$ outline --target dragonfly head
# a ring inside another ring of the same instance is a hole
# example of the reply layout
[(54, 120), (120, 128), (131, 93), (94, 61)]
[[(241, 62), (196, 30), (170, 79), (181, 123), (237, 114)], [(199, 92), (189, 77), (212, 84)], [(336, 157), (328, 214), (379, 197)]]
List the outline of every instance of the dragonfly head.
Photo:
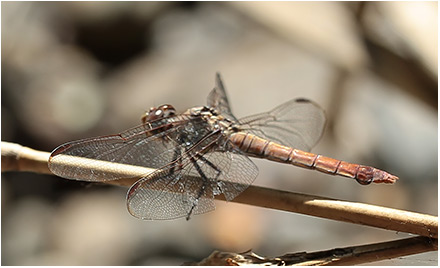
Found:
[(145, 124), (146, 122), (162, 118), (166, 118), (172, 116), (176, 114), (176, 110), (175, 109), (172, 105), (167, 104), (156, 107), (149, 108), (151, 109), (143, 115), (141, 121)]

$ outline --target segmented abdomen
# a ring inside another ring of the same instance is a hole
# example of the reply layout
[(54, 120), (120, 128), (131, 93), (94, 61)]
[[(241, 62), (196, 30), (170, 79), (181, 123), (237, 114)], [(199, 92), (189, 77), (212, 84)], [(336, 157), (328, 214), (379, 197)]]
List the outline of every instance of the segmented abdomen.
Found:
[(354, 164), (320, 155), (307, 152), (281, 145), (261, 138), (252, 134), (241, 132), (230, 134), (230, 140), (242, 151), (251, 156), (268, 159), (274, 161), (292, 164), (298, 166), (311, 169), (315, 169), (322, 172), (334, 175), (338, 175), (355, 179), (361, 184), (370, 184), (371, 182), (380, 183), (393, 183), (399, 178), (386, 172), (372, 167), (356, 164)]

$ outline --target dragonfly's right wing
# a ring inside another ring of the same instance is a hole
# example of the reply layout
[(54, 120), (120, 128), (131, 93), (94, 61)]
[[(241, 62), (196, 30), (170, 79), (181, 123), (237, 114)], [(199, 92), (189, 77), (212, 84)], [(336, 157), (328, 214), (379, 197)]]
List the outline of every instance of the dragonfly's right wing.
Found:
[(237, 120), (232, 113), (231, 110), (224, 86), (221, 78), (220, 73), (216, 73), (216, 83), (214, 88), (210, 93), (207, 99), (208, 101), (208, 106), (215, 108), (223, 115), (234, 121), (238, 121)]
[(318, 104), (306, 99), (293, 99), (283, 104), (268, 112), (246, 117), (239, 120), (240, 125), (240, 129), (258, 136), (283, 145), (301, 150), (308, 151), (318, 142), (323, 132), (325, 124), (325, 112)]

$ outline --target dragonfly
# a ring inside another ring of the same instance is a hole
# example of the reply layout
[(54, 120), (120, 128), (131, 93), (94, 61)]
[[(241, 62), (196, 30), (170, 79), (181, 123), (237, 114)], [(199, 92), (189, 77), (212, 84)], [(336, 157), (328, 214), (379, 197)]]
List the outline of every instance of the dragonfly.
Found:
[[(398, 177), (373, 167), (346, 162), (310, 152), (311, 148), (318, 142), (323, 133), (326, 119), (324, 110), (313, 101), (302, 98), (290, 100), (267, 112), (238, 119), (233, 115), (220, 74), (216, 73), (215, 88), (208, 95), (206, 106), (192, 107), (179, 115), (173, 106), (166, 104), (149, 110), (142, 118), (142, 124), (118, 134), (85, 139), (66, 143), (57, 147), (50, 155), (49, 168), (56, 175), (70, 179), (97, 182), (105, 182), (123, 179), (128, 175), (115, 172), (114, 165), (119, 164), (143, 167), (147, 167), (152, 170), (133, 176), (135, 181), (127, 193), (126, 200), (128, 212), (138, 218), (148, 220), (161, 220), (185, 217), (188, 221), (192, 215), (205, 213), (215, 208), (214, 197), (222, 194), (227, 201), (232, 200), (246, 189), (254, 181), (258, 174), (258, 169), (248, 156), (257, 157), (310, 169), (333, 175), (338, 175), (354, 179), (363, 186), (372, 183), (394, 183)], [(84, 163), (100, 167), (99, 169), (85, 167)], [(71, 158), (66, 166), (66, 156)]]

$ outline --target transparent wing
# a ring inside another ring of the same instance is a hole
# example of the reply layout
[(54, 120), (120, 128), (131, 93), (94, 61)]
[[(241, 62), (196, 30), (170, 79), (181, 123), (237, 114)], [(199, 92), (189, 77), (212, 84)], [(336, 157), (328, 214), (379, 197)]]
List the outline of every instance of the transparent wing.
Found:
[(221, 114), (234, 121), (238, 121), (237, 120), (232, 113), (223, 83), (221, 77), (219, 73), (216, 73), (216, 81), (214, 89), (211, 91), (207, 99), (208, 105), (209, 106), (217, 109)]
[(127, 206), (130, 213), (134, 216), (143, 219), (153, 220), (171, 219), (183, 217), (189, 218), (192, 214), (200, 214), (208, 212), (216, 208), (213, 199), (215, 195), (224, 194), (226, 200), (231, 200), (247, 188), (257, 176), (258, 170), (254, 163), (247, 157), (230, 146), (229, 151), (212, 151), (202, 155), (197, 153), (197, 148), (191, 151), (191, 158), (188, 153), (174, 165), (150, 174), (136, 182), (130, 189), (127, 195)]
[(239, 120), (240, 125), (240, 129), (258, 136), (283, 145), (301, 150), (308, 151), (318, 142), (323, 132), (325, 124), (325, 111), (315, 103), (309, 100), (303, 99), (294, 99), (283, 104), (268, 112), (246, 117)]
[(49, 169), (55, 174), (62, 177), (73, 179), (91, 181), (106, 181), (127, 178), (127, 175), (118, 173), (118, 166), (113, 163), (152, 168), (160, 168), (170, 163), (178, 157), (177, 153), (183, 151), (183, 148), (190, 147), (196, 143), (210, 131), (206, 123), (203, 119), (198, 117), (176, 116), (176, 117), (157, 120), (128, 130), (116, 135), (105, 136), (81, 140), (67, 143), (60, 146), (52, 152), (49, 161)]
[[(129, 213), (138, 218), (146, 220), (155, 220), (174, 219), (190, 215), (192, 209), (194, 214), (207, 212), (213, 210), (215, 206), (212, 198), (207, 198), (207, 194), (200, 196), (198, 199), (194, 197), (202, 188), (196, 189), (197, 182), (202, 182), (194, 177), (192, 185), (194, 189), (189, 189), (193, 192), (188, 192), (188, 186), (184, 184), (190, 179), (184, 176), (184, 172), (180, 170), (170, 174), (167, 170), (159, 170), (148, 175), (144, 178), (140, 180), (131, 187), (127, 195), (127, 206)], [(197, 209), (193, 209), (194, 205)]]

